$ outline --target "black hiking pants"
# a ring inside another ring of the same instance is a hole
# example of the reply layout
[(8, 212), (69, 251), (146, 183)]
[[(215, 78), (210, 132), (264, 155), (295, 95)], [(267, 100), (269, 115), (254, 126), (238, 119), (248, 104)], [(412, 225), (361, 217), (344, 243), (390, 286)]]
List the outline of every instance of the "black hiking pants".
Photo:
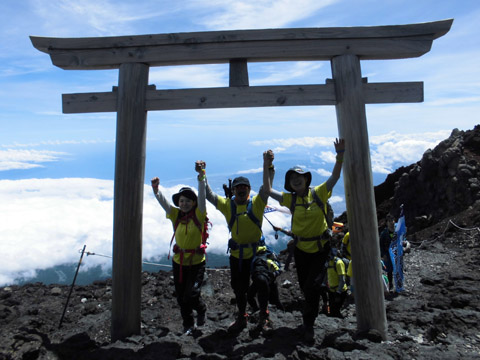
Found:
[(193, 310), (197, 311), (197, 314), (204, 314), (206, 311), (206, 306), (201, 297), (201, 288), (203, 283), (205, 270), (205, 262), (196, 265), (182, 266), (182, 282), (180, 282), (180, 265), (172, 261), (173, 267), (174, 282), (177, 301), (180, 307), (182, 317), (183, 321), (183, 325), (185, 328), (192, 327), (194, 324)]
[(328, 258), (328, 249), (325, 248), (321, 251), (314, 253), (307, 253), (295, 247), (294, 253), (295, 263), (299, 284), (305, 298), (305, 302), (303, 312), (303, 322), (306, 327), (312, 327), (316, 318), (319, 313), (319, 304), (321, 293), (320, 284), (317, 283), (322, 272), (325, 271), (325, 264)]
[(230, 264), (231, 276), (231, 286), (234, 292), (240, 316), (246, 313), (247, 297), (247, 293), (249, 288), (250, 282), (250, 276), (251, 264), (252, 258), (248, 259), (243, 259), (241, 262), (241, 269), (240, 266), (240, 260), (234, 256), (230, 256), (229, 260)]

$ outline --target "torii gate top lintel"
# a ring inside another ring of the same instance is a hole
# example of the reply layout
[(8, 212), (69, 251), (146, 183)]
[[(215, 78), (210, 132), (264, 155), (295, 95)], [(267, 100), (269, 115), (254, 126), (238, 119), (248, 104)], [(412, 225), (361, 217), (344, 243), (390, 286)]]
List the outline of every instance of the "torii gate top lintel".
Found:
[(447, 33), (452, 25), (453, 19), (432, 22), (403, 25), (318, 28), (303, 28), (220, 31), (129, 36), (86, 38), (52, 38), (31, 36), (31, 40), (35, 48), (50, 55), (54, 65), (64, 69), (78, 70), (83, 69), (110, 69), (119, 68), (122, 63), (141, 63), (154, 66), (225, 63), (233, 59), (246, 59), (250, 62), (280, 61), (327, 60), (339, 55), (353, 54), (364, 60), (399, 59), (421, 56), (430, 50), (433, 40)]

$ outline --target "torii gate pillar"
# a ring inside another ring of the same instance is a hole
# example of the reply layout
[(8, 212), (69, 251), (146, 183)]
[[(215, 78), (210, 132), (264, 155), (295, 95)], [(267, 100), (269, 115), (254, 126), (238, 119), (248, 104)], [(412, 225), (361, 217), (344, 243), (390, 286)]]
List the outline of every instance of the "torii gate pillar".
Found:
[(339, 136), (345, 139), (347, 146), (344, 167), (344, 184), (352, 251), (355, 257), (352, 264), (354, 283), (364, 285), (355, 287), (355, 298), (357, 322), (357, 330), (361, 332), (375, 329), (380, 332), (383, 339), (387, 339), (387, 327), (381, 273), (378, 228), (374, 194), (364, 96), (361, 72), (360, 61), (356, 55), (347, 54), (332, 58), (331, 62), (337, 100), (336, 109)]
[(143, 197), (145, 166), (146, 132), (146, 93), (148, 82), (149, 65), (137, 63), (127, 63), (120, 65), (117, 104), (117, 123), (114, 198), (113, 260), (112, 265), (112, 311), (111, 334), (112, 342), (132, 335), (141, 333), (141, 290)]

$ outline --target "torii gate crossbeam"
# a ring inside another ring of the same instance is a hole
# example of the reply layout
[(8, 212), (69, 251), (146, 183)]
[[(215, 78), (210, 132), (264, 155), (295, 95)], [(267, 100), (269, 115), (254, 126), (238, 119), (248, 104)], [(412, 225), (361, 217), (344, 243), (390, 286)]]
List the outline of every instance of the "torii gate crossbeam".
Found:
[[(30, 37), (34, 47), (50, 55), (54, 65), (67, 70), (119, 69), (119, 85), (111, 93), (63, 94), (63, 112), (69, 113), (117, 111), (112, 282), (112, 341), (140, 333), (141, 309), (142, 207), (143, 197), (146, 138), (146, 111), (157, 110), (276, 106), (335, 105), (339, 136), (345, 138), (347, 144), (344, 167), (345, 192), (352, 248), (353, 268), (356, 291), (357, 330), (362, 331), (376, 329), (385, 340), (387, 327), (380, 267), (377, 225), (365, 107), (366, 103), (423, 102), (423, 82), (367, 84), (361, 76), (360, 60), (396, 59), (418, 57), (430, 51), (433, 40), (447, 33), (454, 20), (450, 19), (429, 23), (387, 26), (226, 31), (90, 38), (52, 38)], [(284, 61), (315, 61), (326, 60), (331, 62), (333, 79), (322, 85), (301, 85), (248, 87), (247, 62)], [(148, 72), (150, 66), (209, 64), (230, 63), (230, 86), (222, 88), (167, 90), (157, 91), (154, 86), (148, 86)]]

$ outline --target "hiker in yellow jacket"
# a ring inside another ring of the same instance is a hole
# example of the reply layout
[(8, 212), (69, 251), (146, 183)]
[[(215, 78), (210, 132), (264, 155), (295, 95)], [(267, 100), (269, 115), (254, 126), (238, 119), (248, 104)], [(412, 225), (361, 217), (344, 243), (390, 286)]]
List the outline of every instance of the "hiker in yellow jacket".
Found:
[[(205, 174), (203, 162), (195, 162), (195, 169), (198, 173), (198, 198), (192, 188), (184, 187), (171, 197), (175, 206), (172, 206), (159, 189), (160, 180), (157, 176), (150, 181), (156, 198), (166, 213), (166, 217), (171, 220), (174, 227), (174, 233), (170, 246), (175, 241), (173, 248), (174, 255), (172, 261), (175, 290), (183, 321), (183, 330), (185, 334), (191, 334), (196, 326), (202, 326), (205, 322), (206, 306), (201, 297), (201, 289), (203, 282), (205, 270), (205, 245), (202, 240), (202, 236), (204, 236), (206, 215)], [(196, 325), (193, 316), (193, 309), (197, 312)]]
[(320, 287), (315, 281), (320, 277), (329, 254), (329, 237), (324, 235), (328, 227), (326, 220), (327, 205), (321, 208), (314, 199), (316, 195), (325, 205), (332, 192), (333, 188), (339, 179), (341, 172), (345, 147), (345, 139), (336, 139), (334, 145), (336, 153), (336, 161), (330, 177), (323, 183), (311, 189), (310, 185), (312, 177), (311, 173), (297, 166), (286, 172), (284, 188), (288, 192), (278, 192), (272, 188), (268, 170), (273, 164), (274, 155), (272, 149), (264, 152), (263, 186), (269, 195), (282, 205), (288, 207), (292, 213), (292, 225), (291, 230), (295, 243), (294, 256), (298, 279), (301, 289), (305, 297), (305, 303), (303, 311), (303, 325), (304, 339), (308, 342), (314, 341), (314, 331), (313, 327), (315, 320), (319, 313)]
[(238, 311), (235, 321), (229, 326), (228, 331), (231, 333), (238, 333), (247, 327), (248, 314), (246, 313), (247, 299), (247, 293), (250, 285), (251, 269), (251, 264), (259, 246), (262, 246), (264, 241), (261, 228), (263, 220), (263, 213), (268, 200), (268, 194), (261, 188), (258, 195), (250, 196), (251, 187), (249, 180), (245, 177), (241, 176), (235, 178), (232, 183), (233, 194), (232, 198), (225, 198), (214, 193), (207, 182), (206, 187), (206, 194), (207, 200), (215, 206), (225, 217), (230, 233), (231, 237), (228, 243), (231, 282), (231, 286), (235, 295)]

